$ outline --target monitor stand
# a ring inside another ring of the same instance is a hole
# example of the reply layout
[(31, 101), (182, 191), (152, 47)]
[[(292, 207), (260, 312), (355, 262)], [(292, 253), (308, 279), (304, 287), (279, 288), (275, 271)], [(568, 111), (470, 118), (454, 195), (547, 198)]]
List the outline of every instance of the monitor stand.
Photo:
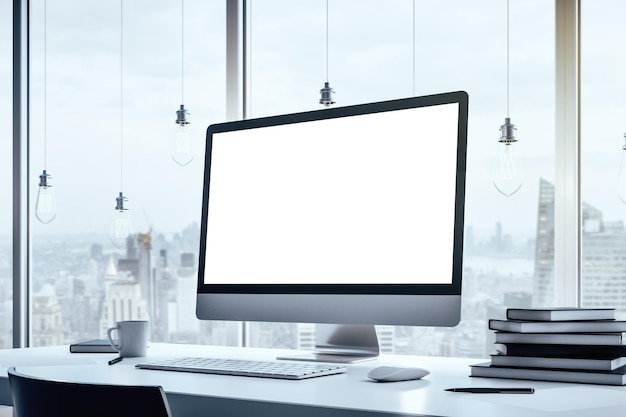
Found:
[(340, 363), (353, 363), (376, 359), (379, 354), (379, 345), (375, 327), (374, 325), (346, 325), (324, 324), (316, 324), (316, 347), (314, 352), (308, 354), (278, 357), (278, 359)]

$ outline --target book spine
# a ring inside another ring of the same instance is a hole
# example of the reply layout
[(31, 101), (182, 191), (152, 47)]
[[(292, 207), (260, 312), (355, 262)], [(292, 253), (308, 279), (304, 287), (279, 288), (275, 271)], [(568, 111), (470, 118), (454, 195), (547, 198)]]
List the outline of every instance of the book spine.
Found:
[(559, 369), (586, 370), (601, 371), (612, 371), (624, 365), (622, 358), (608, 358), (604, 359), (598, 358), (585, 358), (553, 357), (521, 356), (497, 355), (492, 355), (491, 366), (507, 367), (526, 368)]
[(606, 385), (626, 385), (623, 375), (618, 374), (595, 372), (584, 372), (546, 369), (530, 369), (518, 368), (496, 367), (472, 367), (470, 376), (475, 377), (485, 377), (511, 379), (536, 380), (541, 381), (561, 382), (582, 383)]
[(542, 344), (571, 345), (603, 345), (622, 346), (624, 342), (623, 333), (604, 333), (600, 334), (586, 333), (526, 333), (528, 334), (506, 332), (496, 331), (496, 343)]
[(547, 333), (551, 332), (562, 333), (593, 333), (622, 332), (626, 331), (626, 322), (622, 321), (605, 320), (583, 321), (538, 322), (532, 321), (521, 321), (499, 320), (489, 319), (489, 328), (492, 330), (497, 330), (521, 333)]
[(506, 310), (506, 319), (515, 320), (542, 321), (562, 321), (585, 320), (615, 320), (615, 309), (605, 308), (607, 309), (597, 308), (583, 308), (527, 309), (510, 308)]
[(495, 351), (500, 354), (512, 356), (533, 356), (556, 357), (584, 358), (621, 357), (626, 356), (626, 346), (578, 345), (568, 345), (548, 344), (546, 345), (536, 344), (495, 343)]

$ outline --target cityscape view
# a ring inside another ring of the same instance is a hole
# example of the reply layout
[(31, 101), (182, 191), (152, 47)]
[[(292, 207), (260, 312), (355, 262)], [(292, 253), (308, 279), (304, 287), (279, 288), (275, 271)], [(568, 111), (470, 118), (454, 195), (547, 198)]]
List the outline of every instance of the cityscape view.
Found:
[[(138, 233), (129, 239), (126, 251), (105, 250), (107, 237), (94, 235), (40, 236), (33, 248), (32, 327), (32, 346), (69, 344), (78, 341), (106, 337), (106, 329), (120, 320), (151, 320), (151, 342), (194, 343), (220, 345), (240, 345), (244, 331), (248, 346), (312, 349), (314, 345), (314, 324), (246, 323), (200, 321), (195, 318), (197, 251), (200, 234), (199, 224), (193, 223), (178, 233), (168, 236), (153, 229)], [(487, 327), (487, 319), (503, 317), (506, 307), (551, 306), (554, 247), (554, 185), (541, 178), (537, 212), (536, 238), (524, 239), (509, 235), (501, 222), (495, 221), (492, 235), (487, 239), (476, 238), (471, 225), (466, 225), (464, 261), (462, 322), (455, 328), (434, 328), (377, 326), (382, 351), (389, 353), (473, 357), (484, 357), (492, 351), (492, 334)], [(620, 315), (626, 313), (626, 256), (615, 249), (626, 243), (626, 230), (622, 221), (604, 221), (601, 211), (588, 204), (583, 204), (584, 231), (583, 266), (585, 277), (582, 297), (584, 306), (617, 307)], [(0, 347), (11, 347), (11, 265), (10, 239), (0, 243), (0, 286), (3, 296), (0, 302)]]

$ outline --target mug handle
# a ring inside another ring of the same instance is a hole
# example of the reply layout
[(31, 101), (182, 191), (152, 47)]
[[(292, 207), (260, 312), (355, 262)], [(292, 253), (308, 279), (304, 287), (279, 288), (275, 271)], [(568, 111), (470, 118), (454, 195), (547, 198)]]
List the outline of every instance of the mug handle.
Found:
[(110, 344), (113, 348), (114, 349), (119, 352), (121, 349), (121, 345), (119, 345), (119, 346), (114, 343), (112, 337), (112, 332), (117, 329), (119, 334), (119, 327), (115, 326), (117, 327), (114, 327), (107, 329), (107, 334)]

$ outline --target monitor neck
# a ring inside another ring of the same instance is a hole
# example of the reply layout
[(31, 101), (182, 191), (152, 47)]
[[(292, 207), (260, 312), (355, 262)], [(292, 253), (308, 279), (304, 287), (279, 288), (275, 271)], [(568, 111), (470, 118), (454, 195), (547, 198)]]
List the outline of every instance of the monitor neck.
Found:
[(309, 354), (278, 357), (282, 359), (336, 363), (353, 363), (376, 359), (380, 350), (376, 330), (374, 325), (356, 325), (316, 324), (316, 344), (315, 351)]

